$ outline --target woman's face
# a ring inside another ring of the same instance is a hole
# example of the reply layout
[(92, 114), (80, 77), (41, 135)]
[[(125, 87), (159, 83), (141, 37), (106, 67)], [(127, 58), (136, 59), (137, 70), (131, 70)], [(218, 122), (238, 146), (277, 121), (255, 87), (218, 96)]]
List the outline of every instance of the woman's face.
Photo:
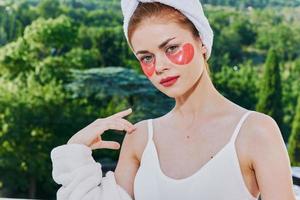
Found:
[(176, 23), (158, 23), (153, 20), (149, 20), (138, 27), (133, 34), (131, 38), (131, 42), (134, 52), (140, 63), (144, 73), (156, 88), (170, 97), (179, 97), (189, 90), (199, 79), (205, 68), (203, 55), (207, 51), (202, 47), (201, 39), (195, 39), (190, 31), (186, 30)]

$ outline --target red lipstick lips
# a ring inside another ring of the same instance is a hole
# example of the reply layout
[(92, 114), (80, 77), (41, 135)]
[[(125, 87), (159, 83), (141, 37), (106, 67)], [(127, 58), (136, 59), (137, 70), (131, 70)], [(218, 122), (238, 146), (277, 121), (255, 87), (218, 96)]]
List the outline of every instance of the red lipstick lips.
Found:
[(169, 87), (176, 83), (176, 82), (179, 77), (180, 76), (174, 76), (172, 77), (168, 77), (161, 80), (160, 83), (161, 84), (166, 87)]

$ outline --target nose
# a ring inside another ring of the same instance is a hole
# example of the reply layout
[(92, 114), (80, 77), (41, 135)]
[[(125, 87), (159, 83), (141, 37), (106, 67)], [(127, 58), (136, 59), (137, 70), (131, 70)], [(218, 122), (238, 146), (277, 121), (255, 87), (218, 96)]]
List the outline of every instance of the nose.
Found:
[(164, 55), (159, 55), (157, 56), (156, 57), (156, 63), (155, 70), (156, 74), (160, 74), (164, 72), (163, 71), (167, 70), (170, 68), (166, 66), (168, 66), (167, 61)]

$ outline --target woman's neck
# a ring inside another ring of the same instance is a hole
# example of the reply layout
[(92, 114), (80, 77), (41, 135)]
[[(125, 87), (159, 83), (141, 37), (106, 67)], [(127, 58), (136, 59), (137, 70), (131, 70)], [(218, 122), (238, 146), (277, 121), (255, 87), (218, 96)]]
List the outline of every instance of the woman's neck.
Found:
[(171, 114), (178, 119), (185, 120), (194, 121), (194, 119), (198, 119), (220, 111), (220, 108), (225, 108), (226, 105), (229, 106), (230, 102), (216, 90), (206, 70), (205, 69), (199, 79), (193, 87), (183, 95), (181, 97), (175, 98), (176, 103), (175, 106), (170, 113)]

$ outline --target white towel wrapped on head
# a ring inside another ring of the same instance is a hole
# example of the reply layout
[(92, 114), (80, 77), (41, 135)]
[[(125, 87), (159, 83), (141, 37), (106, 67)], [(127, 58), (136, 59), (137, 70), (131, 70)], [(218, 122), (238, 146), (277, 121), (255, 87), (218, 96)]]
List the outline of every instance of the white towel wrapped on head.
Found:
[(197, 29), (202, 40), (207, 49), (207, 53), (206, 58), (208, 59), (211, 54), (213, 42), (213, 32), (207, 19), (203, 11), (202, 5), (199, 0), (121, 0), (121, 6), (124, 18), (123, 25), (124, 33), (128, 42), (128, 25), (131, 17), (138, 6), (139, 2), (143, 3), (158, 2), (172, 7), (178, 10), (188, 18), (194, 25)]

